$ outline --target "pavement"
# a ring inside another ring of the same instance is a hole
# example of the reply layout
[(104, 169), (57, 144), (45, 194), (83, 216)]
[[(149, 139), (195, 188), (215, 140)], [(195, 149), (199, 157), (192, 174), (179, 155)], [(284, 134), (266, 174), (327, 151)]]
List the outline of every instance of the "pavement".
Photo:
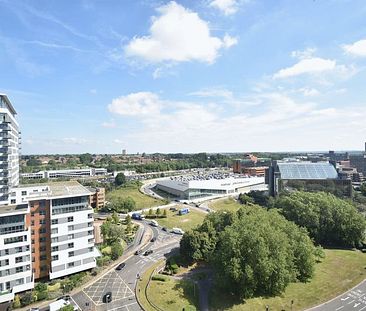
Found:
[[(141, 247), (141, 254), (131, 256), (124, 261), (126, 265), (121, 271), (111, 270), (72, 296), (81, 310), (89, 311), (102, 311), (106, 310), (113, 311), (138, 311), (142, 310), (137, 301), (135, 295), (135, 289), (139, 276), (143, 274), (150, 266), (161, 259), (166, 257), (171, 252), (179, 247), (180, 236), (165, 232), (160, 229), (149, 226), (153, 232), (153, 236), (157, 240), (154, 242), (150, 242), (145, 246)], [(103, 296), (108, 292), (112, 292), (112, 301), (109, 303), (103, 303)], [(144, 251), (152, 249), (153, 253), (144, 257)], [(144, 227), (148, 225), (144, 222)]]
[(331, 300), (318, 306), (311, 308), (306, 311), (362, 311), (362, 310), (366, 311), (366, 280), (365, 280), (359, 284), (355, 287), (350, 290)]

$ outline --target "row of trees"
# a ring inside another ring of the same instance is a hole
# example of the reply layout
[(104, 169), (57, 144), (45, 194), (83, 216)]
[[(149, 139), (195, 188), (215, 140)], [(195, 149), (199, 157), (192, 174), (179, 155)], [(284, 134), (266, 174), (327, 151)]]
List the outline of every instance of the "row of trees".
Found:
[(292, 222), (287, 220), (275, 210), (268, 211), (256, 205), (242, 207), (237, 213), (223, 212), (212, 213), (207, 216), (201, 226), (184, 234), (180, 244), (181, 255), (188, 261), (203, 261), (213, 265), (218, 283), (226, 287), (222, 290), (227, 290), (243, 298), (253, 297), (259, 295), (276, 295), (281, 293), (290, 282), (297, 281), (305, 282), (312, 277), (317, 252), (305, 229), (300, 228)]
[(123, 253), (123, 248), (121, 243), (125, 236), (125, 231), (123, 227), (120, 223), (119, 218), (117, 214), (113, 214), (112, 217), (108, 217), (105, 222), (101, 226), (101, 233), (103, 237), (104, 245), (111, 247), (111, 259), (114, 260), (118, 259)]
[(365, 218), (358, 210), (351, 200), (341, 199), (332, 194), (323, 192), (311, 192), (297, 191), (283, 194), (275, 199), (260, 191), (253, 191), (247, 194), (241, 194), (238, 201), (243, 204), (257, 204), (269, 208), (277, 208), (281, 214), (301, 227), (306, 228), (311, 238), (318, 244), (329, 246), (348, 247), (357, 247), (361, 245), (365, 236), (366, 224)]

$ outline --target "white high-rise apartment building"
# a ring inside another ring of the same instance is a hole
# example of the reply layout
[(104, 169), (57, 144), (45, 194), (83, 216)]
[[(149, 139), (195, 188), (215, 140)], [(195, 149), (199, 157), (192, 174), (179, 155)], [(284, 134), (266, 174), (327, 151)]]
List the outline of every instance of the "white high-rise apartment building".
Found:
[(96, 262), (95, 258), (100, 254), (94, 247), (93, 209), (90, 205), (91, 192), (76, 181), (70, 182), (53, 182), (44, 184), (19, 186), (19, 131), (18, 124), (15, 119), (16, 113), (14, 109), (6, 95), (0, 94), (0, 310), (4, 309), (2, 304), (13, 300), (16, 294), (34, 288), (34, 280), (45, 278), (57, 278), (96, 267)]
[(0, 205), (4, 205), (8, 204), (8, 198), (11, 188), (18, 186), (19, 180), (19, 151), (20, 135), (18, 122), (15, 120), (16, 112), (14, 108), (5, 94), (0, 94)]

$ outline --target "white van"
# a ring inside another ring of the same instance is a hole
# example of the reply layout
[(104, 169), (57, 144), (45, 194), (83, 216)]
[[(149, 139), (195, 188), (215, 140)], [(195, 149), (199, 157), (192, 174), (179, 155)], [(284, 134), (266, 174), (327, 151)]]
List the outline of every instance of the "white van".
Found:
[(158, 227), (158, 225), (157, 221), (153, 220), (151, 220), (149, 224), (154, 227)]
[(178, 228), (172, 228), (172, 232), (176, 234), (183, 235), (184, 233), (184, 231), (182, 229)]

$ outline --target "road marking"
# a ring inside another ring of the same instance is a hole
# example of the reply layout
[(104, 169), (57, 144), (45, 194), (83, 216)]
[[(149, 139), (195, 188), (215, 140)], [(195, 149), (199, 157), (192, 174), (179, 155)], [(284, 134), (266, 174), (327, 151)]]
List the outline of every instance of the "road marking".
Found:
[(344, 301), (350, 298), (350, 297), (347, 296), (346, 298), (342, 298), (339, 300)]
[(350, 304), (354, 302), (356, 300), (353, 300), (349, 302), (347, 303)]
[(358, 311), (360, 311), (366, 308), (366, 306), (365, 306)]
[(345, 307), (343, 306), (339, 307), (335, 310), (337, 311)]
[(362, 303), (355, 303), (354, 305), (354, 309), (355, 308)]

